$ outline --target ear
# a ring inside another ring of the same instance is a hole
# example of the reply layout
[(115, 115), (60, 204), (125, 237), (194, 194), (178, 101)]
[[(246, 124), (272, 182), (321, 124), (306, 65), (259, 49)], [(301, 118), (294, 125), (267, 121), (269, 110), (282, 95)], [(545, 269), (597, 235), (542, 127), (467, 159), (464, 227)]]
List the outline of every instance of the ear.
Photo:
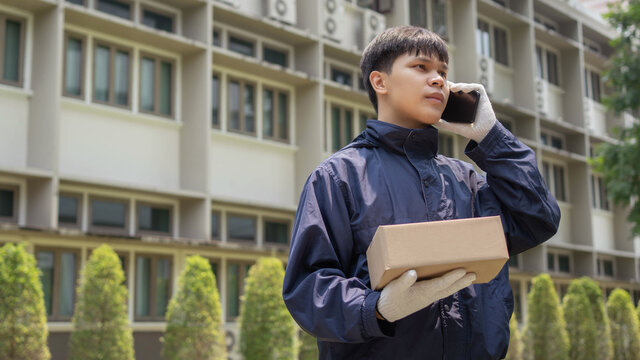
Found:
[(380, 95), (388, 93), (387, 84), (387, 74), (384, 72), (382, 72), (375, 70), (370, 73), (369, 80), (372, 87), (375, 92)]

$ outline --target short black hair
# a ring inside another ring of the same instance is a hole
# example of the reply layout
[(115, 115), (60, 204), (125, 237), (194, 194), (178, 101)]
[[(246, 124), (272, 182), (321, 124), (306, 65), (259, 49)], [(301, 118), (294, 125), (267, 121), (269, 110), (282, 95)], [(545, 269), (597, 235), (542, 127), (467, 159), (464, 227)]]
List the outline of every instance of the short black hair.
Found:
[(392, 65), (397, 58), (405, 54), (409, 54), (413, 53), (435, 58), (447, 64), (449, 61), (447, 46), (444, 40), (435, 33), (425, 28), (414, 26), (397, 26), (385, 30), (374, 38), (364, 49), (360, 64), (365, 89), (368, 93), (369, 98), (377, 114), (378, 110), (378, 104), (377, 95), (370, 84), (369, 77), (372, 71), (382, 71), (387, 73), (391, 73)]

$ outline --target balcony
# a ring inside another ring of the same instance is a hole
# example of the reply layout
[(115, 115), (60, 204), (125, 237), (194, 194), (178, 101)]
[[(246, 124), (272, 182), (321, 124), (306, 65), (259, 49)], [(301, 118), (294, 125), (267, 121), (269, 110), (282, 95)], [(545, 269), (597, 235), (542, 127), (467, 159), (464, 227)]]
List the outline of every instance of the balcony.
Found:
[(607, 123), (607, 111), (605, 107), (601, 104), (588, 98), (584, 98), (584, 107), (585, 119), (587, 123), (589, 130), (593, 133), (597, 135), (604, 136), (610, 136), (608, 129), (609, 127)]
[(561, 88), (552, 84), (541, 78), (536, 78), (536, 93), (538, 110), (541, 115), (550, 120), (555, 121), (563, 121), (563, 98), (565, 91)]

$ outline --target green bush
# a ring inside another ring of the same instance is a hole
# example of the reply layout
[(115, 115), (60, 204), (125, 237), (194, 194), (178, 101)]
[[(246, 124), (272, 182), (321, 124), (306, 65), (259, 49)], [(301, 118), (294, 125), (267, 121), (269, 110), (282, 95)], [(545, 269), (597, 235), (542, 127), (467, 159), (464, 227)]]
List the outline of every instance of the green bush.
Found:
[(505, 360), (523, 360), (523, 352), (521, 335), (520, 334), (517, 321), (513, 314), (510, 320), (510, 338), (508, 351)]
[(613, 359), (613, 345), (611, 339), (611, 335), (609, 323), (609, 318), (606, 312), (601, 290), (596, 281), (586, 277), (577, 280), (582, 287), (588, 299), (596, 328), (596, 340), (595, 346), (596, 355), (592, 358), (602, 360), (609, 360)]
[(70, 359), (85, 360), (132, 360), (134, 356), (132, 332), (128, 322), (127, 307), (128, 290), (124, 284), (125, 279), (120, 260), (116, 253), (107, 245), (104, 244), (93, 250), (83, 271), (77, 291), (77, 300), (72, 321), (73, 327), (70, 342)]
[(532, 287), (528, 297), (528, 310), (527, 323), (524, 332), (524, 355), (526, 360), (567, 360), (569, 351), (569, 341), (561, 306), (552, 281), (548, 274), (540, 274), (532, 280)]
[(34, 257), (26, 252), (22, 245), (15, 246), (9, 243), (0, 248), (0, 359), (7, 360), (42, 360), (49, 359), (50, 355), (47, 345), (47, 334), (46, 317), (42, 287), (39, 277), (39, 272)]
[(300, 330), (299, 333), (300, 347), (298, 359), (301, 360), (317, 360), (319, 357), (319, 353), (317, 345), (317, 338), (303, 330)]
[(614, 359), (619, 360), (635, 360), (640, 359), (640, 336), (638, 326), (638, 319), (633, 308), (630, 296), (625, 290), (619, 289), (615, 289), (609, 296), (606, 306), (607, 312), (610, 320), (611, 336), (613, 343)]
[(244, 297), (241, 308), (240, 319), (240, 351), (246, 360), (283, 359), (295, 359), (297, 355), (296, 332), (297, 328), (284, 303), (282, 296), (282, 287), (284, 276), (284, 271), (281, 261), (275, 258), (261, 258), (250, 270), (246, 282)]
[(216, 284), (216, 280), (209, 263), (206, 259), (196, 255), (187, 258), (186, 265), (179, 279), (177, 294), (171, 299), (166, 316), (167, 326), (163, 340), (163, 359), (194, 359), (198, 360), (221, 359), (226, 359), (226, 349), (224, 333), (222, 326), (222, 314), (219, 295)]
[(596, 352), (596, 342), (597, 330), (589, 300), (585, 291), (579, 280), (574, 280), (570, 285), (567, 293), (563, 300), (563, 311), (569, 338), (570, 349), (569, 352), (571, 360), (589, 360), (598, 359)]

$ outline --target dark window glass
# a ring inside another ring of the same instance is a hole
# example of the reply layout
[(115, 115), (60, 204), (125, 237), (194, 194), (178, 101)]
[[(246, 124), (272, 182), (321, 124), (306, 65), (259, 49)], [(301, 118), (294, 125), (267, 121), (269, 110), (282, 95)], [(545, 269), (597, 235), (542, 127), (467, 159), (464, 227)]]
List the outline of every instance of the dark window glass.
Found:
[(140, 106), (141, 110), (148, 111), (153, 111), (155, 104), (155, 69), (156, 63), (154, 59), (146, 57), (143, 57), (141, 61), (140, 78), (141, 78), (140, 91)]
[(558, 255), (558, 270), (561, 272), (569, 273), (570, 271), (570, 259), (568, 255)]
[(360, 120), (359, 122), (360, 130), (363, 131), (366, 129), (366, 123), (369, 118), (366, 114), (360, 114)]
[(594, 101), (599, 102), (601, 101), (600, 86), (600, 78), (599, 74), (595, 72), (591, 72), (591, 79), (592, 93), (592, 97)]
[(54, 276), (55, 254), (50, 251), (39, 251), (37, 254), (37, 265), (41, 273), (40, 278), (42, 284), (44, 299), (46, 314), (51, 316), (53, 307), (53, 288)]
[(489, 31), (489, 24), (482, 20), (478, 20), (476, 32), (477, 49), (477, 53), (487, 58), (491, 56), (490, 34)]
[(76, 225), (78, 224), (78, 216), (79, 202), (79, 198), (74, 196), (69, 196), (59, 195), (59, 206), (58, 219), (59, 223), (73, 224)]
[(235, 81), (229, 81), (228, 90), (229, 124), (229, 129), (236, 130), (240, 130), (240, 84)]
[(547, 267), (549, 271), (555, 271), (555, 255), (550, 253), (548, 253), (547, 256)]
[(0, 189), (0, 217), (5, 217), (12, 218), (14, 215), (14, 191), (8, 190)]
[(171, 284), (170, 280), (171, 270), (171, 259), (166, 257), (148, 256), (137, 256), (136, 261), (135, 305), (135, 317), (147, 318), (143, 320), (164, 320), (164, 318), (171, 292)]
[(123, 2), (115, 0), (98, 0), (97, 9), (104, 12), (120, 17), (127, 19), (131, 19), (131, 8), (130, 4)]
[(600, 200), (600, 208), (604, 210), (608, 210), (610, 209), (609, 204), (608, 197), (605, 184), (602, 178), (598, 177), (598, 184)]
[(352, 82), (352, 78), (350, 73), (335, 68), (331, 68), (331, 80), (345, 85), (351, 86)]
[(255, 56), (254, 48), (254, 44), (251, 42), (231, 36), (229, 38), (229, 50), (248, 56)]
[(110, 62), (110, 50), (108, 46), (99, 45), (95, 47), (94, 62), (94, 99), (104, 102), (109, 102), (109, 94)]
[(263, 134), (267, 137), (274, 137), (274, 115), (273, 113), (275, 105), (274, 102), (274, 95), (273, 91), (269, 89), (265, 89), (263, 92)]
[(546, 187), (550, 187), (552, 183), (551, 184), (550, 175), (551, 177), (550, 171), (550, 167), (549, 163), (543, 162), (543, 167), (542, 172), (545, 183), (548, 186)]
[(343, 128), (344, 133), (342, 146), (346, 146), (353, 138), (353, 133), (352, 112), (348, 110), (344, 110), (344, 125), (343, 123), (344, 130)]
[(265, 61), (285, 67), (287, 66), (287, 53), (284, 51), (276, 50), (268, 47), (264, 47), (264, 52), (263, 56)]
[(136, 271), (135, 294), (135, 313), (137, 317), (150, 316), (149, 300), (151, 283), (150, 279), (151, 275), (151, 257), (140, 257), (142, 256), (136, 258)]
[(232, 215), (228, 215), (227, 219), (228, 239), (239, 240), (255, 241), (256, 222), (255, 218), (251, 217)]
[(495, 27), (494, 28), (495, 52), (495, 61), (506, 66), (509, 66), (508, 57), (508, 52), (507, 33), (502, 29)]
[(550, 83), (555, 85), (559, 85), (558, 67), (557, 60), (557, 55), (551, 52), (547, 51), (547, 58), (548, 76), (548, 80)]
[(592, 174), (591, 179), (592, 204), (593, 208), (597, 208), (598, 206), (596, 195), (598, 192), (598, 190), (596, 188), (597, 183), (595, 178)]
[(91, 205), (92, 206), (91, 211), (92, 217), (91, 224), (94, 226), (100, 226), (124, 229), (126, 224), (126, 203), (104, 200), (92, 200)]
[(71, 95), (80, 96), (82, 88), (82, 78), (83, 70), (82, 65), (83, 43), (81, 39), (72, 37), (68, 37), (67, 40), (65, 71), (65, 94)]
[(160, 68), (160, 77), (159, 81), (160, 87), (159, 92), (160, 90), (159, 98), (160, 96), (159, 113), (166, 115), (171, 115), (172, 111), (172, 63), (162, 61)]
[(213, 45), (216, 46), (222, 46), (221, 39), (220, 31), (216, 30), (213, 30)]
[(563, 142), (561, 138), (555, 136), (551, 136), (551, 146), (557, 149), (563, 149)]
[(265, 221), (265, 241), (271, 243), (288, 244), (288, 223), (275, 222), (269, 221)]
[(288, 138), (288, 95), (279, 91), (278, 96), (278, 115), (277, 113), (278, 119), (278, 138), (281, 140), (287, 140)]
[(333, 151), (338, 151), (341, 147), (340, 137), (341, 125), (341, 113), (340, 108), (332, 107), (331, 111), (332, 117), (332, 139)]
[(410, 25), (419, 26), (425, 28), (427, 27), (426, 8), (426, 0), (410, 0), (409, 8), (412, 9), (409, 11), (410, 15)]
[(365, 84), (364, 85), (364, 80), (363, 76), (360, 75), (358, 78), (358, 88), (363, 91), (366, 91)]
[(71, 316), (73, 313), (75, 291), (76, 279), (76, 253), (64, 252), (60, 254), (60, 275), (58, 311), (58, 314), (62, 316)]
[(511, 267), (518, 268), (519, 264), (519, 260), (517, 255), (516, 255), (509, 257), (509, 267)]
[(253, 85), (245, 84), (244, 89), (244, 119), (245, 131), (251, 133), (255, 132), (255, 117), (254, 94), (254, 89)]
[(566, 201), (565, 185), (564, 178), (564, 168), (555, 164), (553, 167), (554, 174), (555, 190), (555, 195), (556, 199), (562, 201)]
[(144, 231), (149, 231), (169, 233), (170, 229), (170, 209), (164, 208), (160, 208), (144, 205), (140, 205), (138, 208), (138, 229)]
[(614, 274), (613, 269), (613, 261), (609, 260), (603, 260), (604, 275), (608, 277), (613, 277)]
[(514, 315), (516, 318), (516, 320), (521, 321), (522, 307), (520, 296), (521, 292), (520, 291), (520, 283), (518, 282), (512, 282), (510, 283), (512, 290), (513, 294), (514, 308)]
[(128, 100), (129, 98), (129, 53), (122, 51), (117, 51), (115, 58), (114, 82), (115, 100), (116, 104), (128, 106), (129, 102)]
[(163, 318), (165, 314), (169, 300), (170, 288), (169, 289), (170, 281), (170, 260), (165, 258), (161, 258), (156, 260), (155, 296), (156, 308), (155, 315), (159, 318)]
[(227, 313), (227, 317), (228, 319), (237, 317), (239, 315), (240, 301), (240, 265), (235, 263), (227, 263), (227, 274), (226, 278), (227, 288), (227, 297), (226, 301)]
[(148, 26), (159, 30), (163, 30), (169, 32), (173, 32), (173, 17), (161, 14), (148, 10), (143, 10), (143, 23)]
[(21, 38), (22, 22), (16, 21), (10, 19), (6, 19), (5, 22), (4, 46), (3, 79), (7, 81), (16, 83), (20, 81), (20, 59), (21, 55), (20, 51), (21, 43)]
[(220, 128), (220, 81), (218, 76), (214, 75), (212, 79), (212, 126), (216, 128)]
[(544, 133), (541, 133), (540, 136), (540, 142), (544, 145), (549, 145), (548, 135)]
[(220, 213), (216, 212), (212, 212), (211, 215), (211, 237), (214, 239), (218, 239), (220, 236)]
[(543, 55), (542, 48), (538, 46), (536, 46), (536, 73), (539, 78), (544, 79), (545, 79), (543, 68)]
[(447, 17), (447, 5), (445, 0), (432, 0), (432, 20), (433, 24), (432, 29), (435, 33), (442, 37), (444, 40), (448, 40)]

